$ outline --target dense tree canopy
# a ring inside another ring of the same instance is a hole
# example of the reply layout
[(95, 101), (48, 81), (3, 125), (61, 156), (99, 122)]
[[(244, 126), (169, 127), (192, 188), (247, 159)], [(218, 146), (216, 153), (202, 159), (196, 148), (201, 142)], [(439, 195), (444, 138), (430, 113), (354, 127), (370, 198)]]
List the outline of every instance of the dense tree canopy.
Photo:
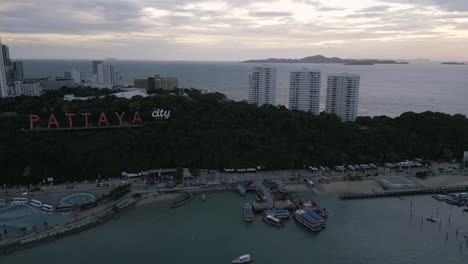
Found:
[[(63, 92), (48, 93), (41, 97), (19, 97), (0, 100), (0, 155), (1, 183), (35, 183), (50, 175), (59, 181), (93, 179), (100, 175), (105, 178), (119, 176), (122, 171), (134, 172), (147, 169), (170, 167), (213, 168), (243, 168), (261, 165), (268, 169), (298, 168), (310, 164), (332, 165), (336, 164), (393, 161), (422, 157), (426, 159), (444, 159), (461, 158), (463, 150), (468, 150), (468, 119), (464, 116), (427, 112), (419, 114), (405, 113), (396, 118), (380, 117), (360, 117), (356, 123), (341, 123), (336, 116), (322, 113), (318, 116), (298, 111), (290, 111), (283, 107), (258, 107), (246, 103), (227, 100), (224, 95), (217, 93), (204, 94), (196, 90), (189, 90), (187, 96), (177, 96), (166, 93), (144, 98), (136, 96), (131, 99), (125, 99), (108, 96), (82, 101), (63, 101)], [(169, 122), (135, 128), (65, 131), (18, 132), (22, 128), (29, 128), (28, 115), (33, 112), (47, 118), (51, 112), (62, 113), (133, 111), (148, 112), (155, 108), (173, 109)]]

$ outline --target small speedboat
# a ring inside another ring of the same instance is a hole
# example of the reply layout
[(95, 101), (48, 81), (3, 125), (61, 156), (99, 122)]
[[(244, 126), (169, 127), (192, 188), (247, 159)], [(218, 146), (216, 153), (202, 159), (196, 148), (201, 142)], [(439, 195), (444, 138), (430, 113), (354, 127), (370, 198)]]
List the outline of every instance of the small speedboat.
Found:
[(238, 258), (233, 260), (232, 263), (248, 263), (253, 262), (253, 258), (249, 255), (251, 254), (245, 254), (247, 255), (243, 255)]
[(428, 218), (430, 217), (426, 218), (426, 220), (433, 223), (438, 222), (432, 217)]
[(466, 205), (463, 207), (463, 211), (468, 212), (468, 205)]

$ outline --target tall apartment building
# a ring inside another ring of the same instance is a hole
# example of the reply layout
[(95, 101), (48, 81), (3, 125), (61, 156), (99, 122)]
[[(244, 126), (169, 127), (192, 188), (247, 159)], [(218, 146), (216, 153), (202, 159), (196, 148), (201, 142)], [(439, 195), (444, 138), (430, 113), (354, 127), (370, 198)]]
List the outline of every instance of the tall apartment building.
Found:
[(289, 106), (289, 110), (297, 110), (310, 112), (314, 114), (319, 114), (320, 110), (320, 101), (321, 79), (321, 71), (313, 71), (304, 69), (300, 71), (295, 71), (290, 73), (290, 83)]
[(276, 97), (276, 68), (265, 65), (257, 67), (254, 67), (249, 77), (249, 103), (254, 104), (258, 106), (269, 105), (275, 105)]
[(0, 87), (0, 97), (7, 97), (8, 95), (7, 77), (6, 74), (4, 53), (3, 50), (6, 46), (0, 43)]
[(110, 86), (108, 87), (111, 88), (116, 84), (115, 76), (115, 72), (114, 65), (107, 64), (103, 63), (101, 63), (97, 65), (97, 80), (98, 84)]
[(81, 76), (81, 72), (75, 69), (73, 69), (68, 72), (64, 72), (64, 77), (67, 79), (72, 79), (75, 84), (80, 84), (82, 79)]
[(356, 120), (358, 110), (359, 98), (360, 76), (356, 74), (341, 73), (339, 74), (332, 74), (328, 76), (327, 91), (326, 112), (335, 114), (344, 122), (348, 122)]
[(12, 61), (12, 68), (15, 82), (16, 81), (23, 81), (24, 77), (23, 66), (22, 61)]

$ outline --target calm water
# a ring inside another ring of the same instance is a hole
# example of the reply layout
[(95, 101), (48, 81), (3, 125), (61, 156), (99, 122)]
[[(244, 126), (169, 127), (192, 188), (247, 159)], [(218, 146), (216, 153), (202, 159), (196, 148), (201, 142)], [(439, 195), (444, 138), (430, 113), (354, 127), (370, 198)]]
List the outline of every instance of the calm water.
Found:
[[(241, 217), (241, 208), (246, 199), (233, 193), (209, 194), (205, 203), (198, 197), (188, 204), (176, 209), (168, 209), (168, 202), (147, 205), (134, 209), (120, 218), (107, 224), (77, 235), (0, 258), (0, 263), (34, 263), (39, 259), (44, 263), (94, 264), (103, 263), (214, 263), (229, 263), (233, 259), (244, 253), (250, 253), (259, 264), (302, 263), (358, 263), (362, 264), (441, 263), (468, 263), (468, 244), (464, 242), (461, 233), (456, 237), (456, 229), (468, 231), (468, 213), (463, 213), (461, 209), (434, 200), (429, 196), (411, 197), (414, 205), (413, 217), (410, 217), (410, 199), (402, 200), (396, 198), (355, 201), (340, 201), (334, 196), (318, 196), (317, 200), (331, 212), (327, 230), (317, 234), (310, 232), (291, 219), (283, 230), (262, 223), (260, 216), (251, 224), (244, 223)], [(422, 226), (420, 221), (438, 209), (443, 225), (432, 224), (424, 220)], [(444, 240), (448, 231), (448, 241)], [(459, 245), (464, 245), (461, 253)], [(451, 214), (451, 223), (447, 222)]]
[[(328, 73), (345, 72), (361, 74), (361, 87), (359, 111), (359, 115), (384, 115), (395, 116), (408, 111), (420, 112), (427, 111), (438, 111), (452, 114), (457, 113), (468, 115), (468, 104), (466, 100), (468, 96), (468, 66), (441, 65), (437, 63), (415, 63), (408, 65), (347, 66), (336, 64), (275, 64), (278, 69), (277, 86), (277, 104), (288, 105), (289, 83), (289, 72), (303, 68), (320, 69), (325, 77)], [(158, 73), (164, 76), (173, 76), (178, 77), (182, 86), (222, 92), (232, 99), (237, 100), (248, 99), (248, 75), (254, 64), (245, 64), (233, 62), (180, 62), (158, 61), (115, 61), (116, 69), (128, 83), (133, 83), (133, 78), (144, 78)], [(64, 71), (74, 68), (84, 72), (91, 72), (91, 61), (63, 61), (25, 60), (24, 65), (25, 75), (29, 77), (62, 76)], [(322, 110), (325, 103), (326, 76), (322, 81)]]

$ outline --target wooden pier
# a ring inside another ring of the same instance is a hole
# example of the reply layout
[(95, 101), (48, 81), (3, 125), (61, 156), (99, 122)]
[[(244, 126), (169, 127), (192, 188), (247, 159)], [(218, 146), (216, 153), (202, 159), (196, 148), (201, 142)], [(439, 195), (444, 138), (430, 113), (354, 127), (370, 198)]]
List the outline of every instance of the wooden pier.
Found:
[(416, 195), (439, 194), (459, 192), (468, 192), (468, 185), (459, 185), (461, 186), (439, 187), (427, 187), (414, 189), (398, 190), (385, 191), (362, 193), (344, 193), (340, 194), (340, 199), (348, 200), (355, 199), (379, 198), (388, 197), (392, 197), (407, 196)]

